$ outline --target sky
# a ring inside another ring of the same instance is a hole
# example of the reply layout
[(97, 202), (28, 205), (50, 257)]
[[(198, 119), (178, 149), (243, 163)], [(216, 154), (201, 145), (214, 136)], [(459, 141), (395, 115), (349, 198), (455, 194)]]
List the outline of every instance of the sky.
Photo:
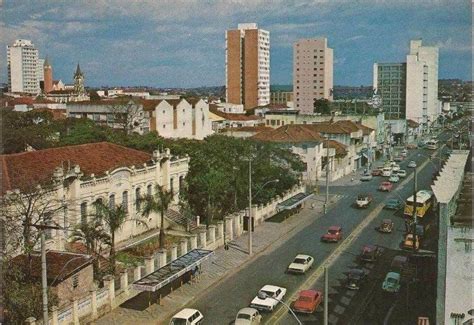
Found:
[(70, 84), (78, 61), (86, 77), (86, 86), (130, 86), (181, 87), (216, 86), (225, 85), (225, 29), (236, 29), (238, 23), (251, 22), (270, 32), (271, 60), (271, 84), (292, 84), (292, 45), (299, 38), (327, 37), (329, 46), (334, 49), (334, 85), (372, 85), (373, 62), (405, 62), (410, 40), (422, 38), (425, 45), (439, 47), (439, 77), (472, 80), (471, 2), (467, 0), (300, 0), (155, 0), (151, 1), (123, 0), (76, 0), (72, 1), (50, 0), (0, 0), (0, 82), (7, 82), (6, 47), (16, 39), (30, 39), (39, 50), (40, 58), (47, 56), (53, 67), (54, 78)]

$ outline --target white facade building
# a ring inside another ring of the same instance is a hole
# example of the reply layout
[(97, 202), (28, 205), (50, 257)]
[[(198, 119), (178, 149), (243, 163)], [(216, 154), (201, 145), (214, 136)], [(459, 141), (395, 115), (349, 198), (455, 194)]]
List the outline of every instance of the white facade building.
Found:
[[(20, 39), (15, 41), (12, 45), (7, 46), (8, 78), (8, 84), (9, 92), (17, 92), (33, 94), (35, 95), (40, 93), (40, 86), (38, 76), (39, 63), (38, 56), (39, 56), (38, 51), (30, 40), (22, 40)], [(43, 69), (42, 64), (39, 68)]]
[(406, 118), (411, 119), (421, 124), (424, 130), (428, 129), (431, 123), (435, 122), (438, 115), (438, 47), (422, 46), (422, 40), (412, 40), (410, 43), (410, 51), (407, 57), (406, 90)]

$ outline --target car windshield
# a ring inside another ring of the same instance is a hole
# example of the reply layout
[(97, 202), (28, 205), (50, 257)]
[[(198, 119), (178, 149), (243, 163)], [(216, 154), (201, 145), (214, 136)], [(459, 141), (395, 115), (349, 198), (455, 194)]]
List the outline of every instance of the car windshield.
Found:
[(183, 318), (173, 318), (170, 323), (172, 325), (185, 325), (187, 324), (187, 320)]
[(329, 229), (328, 232), (330, 234), (337, 234), (338, 232), (338, 230), (334, 229)]
[(274, 293), (269, 291), (262, 290), (259, 292), (259, 296), (264, 296), (273, 297), (274, 295)]
[(305, 259), (301, 258), (294, 258), (296, 259), (292, 262), (294, 263), (299, 264), (303, 264), (307, 261)]
[(251, 318), (252, 317), (248, 314), (243, 313), (239, 313), (237, 316), (237, 319), (241, 319), (250, 320)]
[(388, 282), (392, 284), (396, 284), (398, 282), (397, 279), (393, 278), (392, 278), (391, 277), (387, 279), (387, 283)]
[(358, 200), (366, 200), (367, 198), (367, 196), (365, 195), (359, 195), (358, 198)]

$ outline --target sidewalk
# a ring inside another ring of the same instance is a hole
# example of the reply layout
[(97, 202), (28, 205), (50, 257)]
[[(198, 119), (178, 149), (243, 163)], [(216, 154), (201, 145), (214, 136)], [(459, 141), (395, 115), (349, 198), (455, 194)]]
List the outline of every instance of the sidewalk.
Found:
[[(202, 274), (197, 282), (184, 284), (183, 286), (162, 299), (162, 305), (154, 304), (142, 311), (128, 308), (119, 307), (92, 324), (100, 325), (119, 324), (123, 325), (150, 324), (162, 324), (175, 313), (210, 290), (224, 280), (244, 267), (250, 262), (255, 260), (270, 247), (274, 249), (284, 244), (292, 235), (314, 221), (314, 217), (322, 215), (324, 195), (320, 194), (308, 200), (300, 213), (293, 216), (281, 223), (266, 222), (260, 226), (256, 227), (253, 236), (253, 256), (249, 257), (246, 253), (248, 249), (248, 236), (245, 234), (229, 243), (230, 248), (226, 251), (223, 247), (218, 248), (212, 258), (202, 264)], [(331, 196), (331, 204), (338, 200), (335, 196)], [(310, 208), (314, 203), (314, 209)]]

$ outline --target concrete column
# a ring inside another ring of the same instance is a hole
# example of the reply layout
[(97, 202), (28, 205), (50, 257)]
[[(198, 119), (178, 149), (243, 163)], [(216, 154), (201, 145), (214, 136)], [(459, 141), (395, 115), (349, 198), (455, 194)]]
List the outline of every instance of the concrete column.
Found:
[(186, 239), (182, 239), (180, 242), (180, 254), (183, 255), (187, 253), (188, 245), (188, 240)]
[(36, 319), (34, 317), (30, 317), (25, 320), (25, 324), (34, 325), (36, 325)]
[(112, 275), (108, 275), (104, 277), (104, 287), (108, 289), (109, 303), (112, 309), (113, 306), (113, 302), (115, 298), (115, 287), (114, 278)]
[(216, 237), (216, 226), (214, 225), (210, 225), (209, 228), (209, 240), (212, 242), (210, 243), (215, 243)]
[(93, 320), (97, 318), (98, 315), (97, 310), (97, 290), (94, 286), (89, 292), (90, 292), (91, 298), (91, 304), (92, 318)]
[(190, 239), (191, 243), (190, 242), (191, 246), (191, 250), (196, 249), (197, 247), (197, 235), (195, 234), (193, 234)]
[(173, 245), (171, 248), (171, 261), (173, 261), (177, 259), (178, 253), (178, 249), (177, 245)]
[(200, 246), (203, 248), (205, 248), (207, 244), (207, 232), (208, 231), (204, 230), (199, 233)]
[(58, 314), (58, 308), (57, 306), (53, 306), (51, 307), (52, 317), (52, 325), (59, 325)]
[(120, 282), (121, 288), (127, 296), (129, 294), (128, 281), (128, 271), (126, 270), (122, 270), (120, 274)]
[(140, 279), (141, 279), (141, 266), (136, 266), (134, 269), (134, 281), (136, 281)]
[(167, 261), (167, 250), (165, 249), (160, 249), (158, 253), (158, 257), (159, 267), (160, 268), (166, 265)]
[(218, 221), (217, 224), (217, 238), (221, 238), (223, 237), (224, 229), (224, 222), (222, 221)]
[(74, 325), (80, 325), (79, 321), (79, 317), (78, 302), (77, 298), (74, 298), (73, 302), (73, 306), (72, 310), (73, 312), (72, 317), (73, 315), (73, 321)]
[(231, 217), (225, 217), (225, 224), (226, 230), (225, 228), (226, 236), (226, 240), (229, 241), (233, 240), (233, 218)]
[(200, 216), (197, 215), (195, 219), (196, 221), (196, 226), (199, 227), (200, 225)]
[(242, 232), (240, 220), (240, 215), (238, 214), (234, 217), (235, 229), (235, 233), (236, 237), (238, 237), (240, 236)]
[(145, 270), (146, 276), (154, 271), (154, 257), (152, 256), (147, 256), (149, 257), (145, 257)]

